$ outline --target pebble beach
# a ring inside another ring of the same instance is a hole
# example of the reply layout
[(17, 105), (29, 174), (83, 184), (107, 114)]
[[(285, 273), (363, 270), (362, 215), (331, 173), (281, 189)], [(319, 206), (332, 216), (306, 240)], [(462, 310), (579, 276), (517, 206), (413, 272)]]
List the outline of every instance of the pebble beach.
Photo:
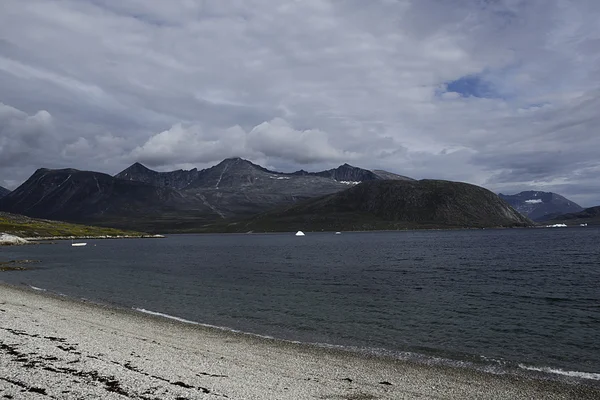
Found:
[(600, 399), (600, 388), (582, 384), (548, 380), (540, 380), (510, 375), (495, 375), (473, 370), (440, 366), (423, 365), (408, 361), (371, 356), (335, 349), (283, 341), (181, 322), (128, 310), (95, 304), (24, 288), (0, 284), (0, 398), (13, 399), (265, 399), (585, 399)]

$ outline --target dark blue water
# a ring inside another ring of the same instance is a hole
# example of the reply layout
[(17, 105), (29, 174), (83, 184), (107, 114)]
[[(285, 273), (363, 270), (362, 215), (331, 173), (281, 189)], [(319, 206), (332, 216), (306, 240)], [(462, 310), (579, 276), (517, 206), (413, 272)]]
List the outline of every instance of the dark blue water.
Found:
[(0, 260), (31, 259), (42, 261), (29, 271), (0, 272), (0, 280), (15, 284), (25, 284), (76, 297), (163, 313), (194, 321), (287, 339), (347, 346), (390, 352), (401, 356), (403, 352), (472, 362), (478, 365), (525, 366), (600, 374), (600, 230), (593, 228), (543, 229), (350, 233), (335, 235), (330, 233), (308, 234), (300, 239), (289, 234), (273, 235), (176, 235), (163, 239), (110, 240), (89, 241), (86, 247), (74, 248), (67, 242), (0, 249)]

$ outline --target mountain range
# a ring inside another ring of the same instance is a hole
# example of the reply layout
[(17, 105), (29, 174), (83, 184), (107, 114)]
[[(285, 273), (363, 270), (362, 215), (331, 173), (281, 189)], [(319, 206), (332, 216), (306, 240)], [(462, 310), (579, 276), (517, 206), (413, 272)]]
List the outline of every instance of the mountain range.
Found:
[(0, 187), (0, 198), (1, 198), (9, 194), (11, 191), (1, 186)]
[[(70, 169), (51, 170), (40, 168), (25, 182), (11, 193), (0, 200), (0, 210), (34, 217), (155, 231), (186, 230), (227, 218), (242, 218), (307, 199), (342, 191), (359, 182), (339, 179), (355, 179), (378, 180), (383, 178), (376, 173), (345, 164), (336, 169), (315, 173), (300, 171), (293, 173), (283, 173), (272, 171), (240, 158), (229, 158), (210, 168), (200, 170), (156, 172), (137, 162), (113, 177), (103, 173)], [(405, 180), (410, 178), (389, 173), (384, 177)]]
[(152, 170), (137, 162), (114, 176), (92, 171), (38, 169), (26, 182), (0, 199), (0, 210), (35, 217), (140, 230), (148, 232), (243, 231), (313, 229), (342, 230), (460, 227), (524, 226), (533, 224), (530, 219), (552, 218), (559, 214), (582, 211), (581, 207), (559, 195), (546, 192), (524, 192), (514, 195), (497, 195), (480, 187), (463, 183), (434, 180), (418, 180), (381, 170), (367, 170), (346, 164), (321, 172), (300, 171), (289, 173), (273, 171), (240, 158), (229, 158), (210, 168), (160, 172)]
[(505, 195), (501, 193), (498, 195), (507, 202), (514, 208), (521, 213), (534, 221), (541, 222), (546, 221), (558, 215), (579, 212), (584, 209), (574, 202), (556, 193), (539, 191), (524, 191), (513, 195)]

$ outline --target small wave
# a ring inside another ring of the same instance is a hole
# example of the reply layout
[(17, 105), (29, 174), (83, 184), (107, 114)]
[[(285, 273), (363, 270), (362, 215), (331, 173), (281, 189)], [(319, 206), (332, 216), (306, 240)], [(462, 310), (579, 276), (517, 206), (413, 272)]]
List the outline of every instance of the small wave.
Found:
[(197, 322), (170, 315), (158, 312), (148, 310), (140, 308), (134, 308), (134, 310), (147, 314), (158, 316), (174, 320), (185, 323), (197, 325), (202, 325)]
[(46, 289), (40, 288), (35, 286), (29, 285), (30, 288), (34, 290), (41, 291), (46, 291)]
[(537, 367), (519, 364), (519, 368), (527, 370), (559, 375), (578, 378), (593, 380), (600, 380), (600, 373), (593, 373), (577, 371), (572, 371), (564, 370), (556, 368), (544, 367)]
[(241, 334), (268, 339), (277, 339), (272, 336), (258, 334), (234, 329), (221, 326), (214, 325), (202, 323), (178, 317), (163, 313), (148, 310), (141, 308), (132, 308), (136, 311), (147, 314), (161, 317), (192, 325), (196, 325), (209, 328), (216, 329), (223, 331), (231, 332)]

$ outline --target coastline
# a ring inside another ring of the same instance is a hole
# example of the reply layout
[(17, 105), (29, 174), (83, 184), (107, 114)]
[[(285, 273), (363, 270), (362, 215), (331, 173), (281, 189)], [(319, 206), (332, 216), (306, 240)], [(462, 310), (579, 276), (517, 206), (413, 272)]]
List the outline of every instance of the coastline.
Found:
[(34, 237), (21, 236), (0, 232), (0, 246), (29, 245), (55, 241), (78, 240), (86, 239), (90, 240), (117, 239), (150, 239), (165, 238), (164, 235), (157, 234), (151, 235), (152, 234), (129, 235), (85, 235), (63, 236), (32, 236)]
[(51, 398), (92, 397), (111, 398), (173, 398), (288, 399), (400, 399), (423, 398), (454, 399), (587, 399), (600, 398), (600, 388), (580, 384), (510, 375), (496, 375), (479, 371), (438, 365), (425, 365), (407, 361), (279, 340), (170, 319), (156, 315), (76, 300), (45, 292), (0, 283), (0, 393), (12, 395), (16, 398), (44, 398), (42, 391)]

